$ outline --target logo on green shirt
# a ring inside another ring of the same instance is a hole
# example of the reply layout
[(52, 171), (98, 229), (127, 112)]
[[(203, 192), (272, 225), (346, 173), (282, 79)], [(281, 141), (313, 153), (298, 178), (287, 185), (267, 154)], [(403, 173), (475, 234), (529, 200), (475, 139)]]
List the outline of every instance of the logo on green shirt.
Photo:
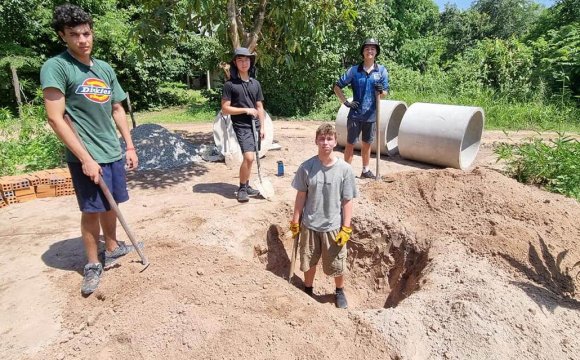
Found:
[(89, 100), (93, 102), (102, 104), (108, 102), (112, 94), (112, 90), (105, 82), (100, 79), (94, 78), (86, 78), (82, 84), (77, 87), (75, 93), (83, 95)]

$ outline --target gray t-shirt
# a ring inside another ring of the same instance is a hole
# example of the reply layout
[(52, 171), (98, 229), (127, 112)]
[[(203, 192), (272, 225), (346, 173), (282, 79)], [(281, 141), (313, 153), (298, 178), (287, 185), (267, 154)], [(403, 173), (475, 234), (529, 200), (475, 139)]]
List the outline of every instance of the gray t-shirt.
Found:
[(326, 232), (340, 228), (342, 224), (342, 201), (354, 199), (358, 194), (356, 186), (354, 174), (350, 165), (340, 158), (332, 165), (328, 167), (323, 166), (318, 156), (314, 156), (303, 163), (299, 168), (292, 182), (292, 187), (301, 192), (307, 192), (307, 198), (303, 213), (302, 225), (310, 229), (321, 232)]

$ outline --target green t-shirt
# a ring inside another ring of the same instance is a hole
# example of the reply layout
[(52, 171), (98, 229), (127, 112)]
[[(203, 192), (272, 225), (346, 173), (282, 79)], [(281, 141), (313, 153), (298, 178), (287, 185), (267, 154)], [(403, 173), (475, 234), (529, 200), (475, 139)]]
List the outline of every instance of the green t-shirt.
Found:
[[(96, 59), (92, 59), (93, 66), (85, 65), (77, 60), (66, 51), (45, 62), (41, 70), (40, 77), (42, 89), (55, 88), (61, 91), (65, 96), (65, 107), (86, 147), (97, 163), (108, 163), (116, 161), (122, 158), (121, 148), (112, 117), (112, 105), (124, 100), (126, 95), (119, 83), (113, 70), (107, 63)], [(66, 157), (68, 162), (80, 162), (67, 148)]]

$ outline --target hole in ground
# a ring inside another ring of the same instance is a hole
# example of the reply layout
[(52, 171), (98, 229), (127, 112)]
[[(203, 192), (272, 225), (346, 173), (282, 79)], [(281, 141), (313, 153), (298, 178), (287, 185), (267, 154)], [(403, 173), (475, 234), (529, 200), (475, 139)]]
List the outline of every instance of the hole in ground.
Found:
[(359, 230), (357, 238), (350, 243), (348, 260), (350, 272), (349, 280), (352, 284), (353, 289), (358, 295), (359, 306), (363, 308), (390, 308), (395, 307), (403, 300), (420, 289), (420, 283), (423, 272), (428, 262), (429, 246), (420, 245), (415, 236), (395, 229), (387, 225), (379, 227), (373, 226), (369, 232), (364, 229)]
[[(355, 224), (355, 235), (349, 243), (347, 286), (349, 295), (357, 298), (358, 308), (367, 308), (371, 309), (396, 307), (401, 301), (420, 289), (421, 277), (428, 262), (429, 246), (422, 245), (414, 235), (395, 229), (387, 224), (371, 225), (367, 223), (363, 229), (357, 228), (359, 224)], [(261, 242), (254, 245), (254, 255), (265, 267), (269, 271), (286, 280), (289, 272), (292, 240), (282, 235), (283, 230), (280, 226), (272, 224), (265, 232), (266, 236), (265, 243)], [(299, 276), (294, 275), (292, 284), (302, 289), (303, 283)], [(299, 272), (299, 258), (295, 270)], [(316, 277), (324, 276), (321, 271)]]

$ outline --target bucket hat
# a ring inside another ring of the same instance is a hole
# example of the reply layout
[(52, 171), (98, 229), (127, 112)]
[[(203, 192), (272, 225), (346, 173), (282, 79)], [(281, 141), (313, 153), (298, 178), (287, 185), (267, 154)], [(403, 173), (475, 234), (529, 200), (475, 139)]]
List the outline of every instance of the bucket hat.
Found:
[(364, 47), (368, 45), (373, 45), (375, 46), (377, 50), (376, 57), (378, 57), (380, 53), (380, 46), (379, 41), (373, 38), (369, 38), (364, 41), (360, 48), (360, 52), (361, 56), (363, 55)]
[(249, 49), (242, 47), (235, 49), (233, 57), (230, 64), (230, 76), (234, 79), (238, 77), (238, 71), (235, 62), (236, 57), (241, 56), (250, 57), (250, 68), (249, 73), (250, 77), (256, 77), (255, 58), (256, 54), (249, 51)]
[(236, 63), (235, 62), (236, 57), (241, 56), (249, 57), (251, 62), (251, 66), (254, 66), (256, 54), (249, 51), (249, 49), (242, 47), (235, 49), (233, 58), (232, 59), (232, 63)]

